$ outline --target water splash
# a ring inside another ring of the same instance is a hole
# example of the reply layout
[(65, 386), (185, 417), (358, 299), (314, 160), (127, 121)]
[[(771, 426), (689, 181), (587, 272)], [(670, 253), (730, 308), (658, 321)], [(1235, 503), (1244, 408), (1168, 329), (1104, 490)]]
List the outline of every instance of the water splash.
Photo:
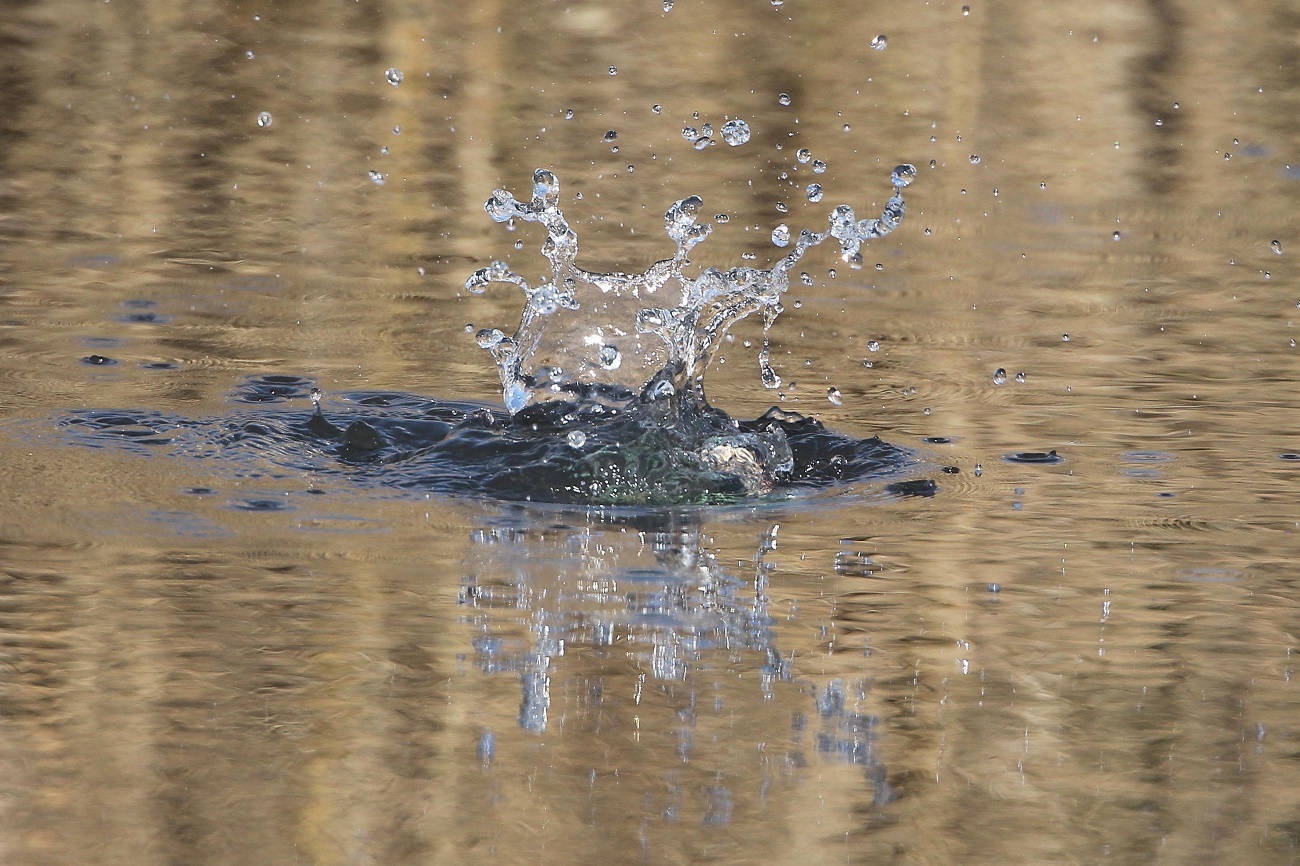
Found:
[[(759, 355), (760, 376), (766, 388), (779, 388), (780, 379), (770, 365), (767, 335), (782, 310), (781, 300), (789, 285), (789, 274), (808, 250), (833, 237), (839, 244), (844, 262), (861, 264), (860, 245), (893, 232), (904, 218), (905, 206), (902, 191), (916, 177), (913, 165), (899, 165), (892, 173), (893, 192), (879, 218), (858, 220), (852, 208), (843, 204), (831, 210), (826, 231), (801, 230), (792, 250), (769, 268), (703, 268), (696, 277), (686, 274), (690, 252), (711, 234), (714, 226), (699, 221), (703, 199), (693, 195), (675, 202), (664, 215), (665, 232), (676, 245), (675, 254), (637, 274), (589, 271), (577, 265), (578, 239), (559, 206), (560, 184), (553, 172), (537, 169), (529, 202), (518, 201), (511, 192), (499, 188), (485, 203), (485, 210), (496, 223), (520, 220), (539, 223), (548, 231), (542, 249), (553, 274), (534, 287), (500, 260), (474, 272), (465, 283), (467, 291), (480, 294), (492, 283), (513, 283), (525, 293), (526, 301), (519, 326), (512, 337), (494, 329), (479, 333), (479, 344), (491, 352), (499, 370), (506, 408), (512, 415), (533, 404), (562, 399), (622, 406), (638, 401), (645, 403), (689, 394), (704, 404), (704, 373), (721, 341), (732, 324), (758, 311), (763, 317), (763, 340)], [(789, 232), (779, 227), (772, 240), (782, 247), (789, 242)]]

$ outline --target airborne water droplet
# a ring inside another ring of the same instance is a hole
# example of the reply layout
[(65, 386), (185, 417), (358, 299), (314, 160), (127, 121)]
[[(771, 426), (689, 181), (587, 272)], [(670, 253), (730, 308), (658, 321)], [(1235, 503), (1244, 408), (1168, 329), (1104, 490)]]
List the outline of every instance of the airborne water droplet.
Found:
[(1283, 251), (1281, 242), (1276, 239), (1272, 241), (1270, 246), (1273, 252), (1278, 255), (1281, 255)]
[(386, 181), (386, 176), (377, 170), (370, 170), (368, 173), (370, 180), (377, 185), (384, 185)]
[(587, 435), (583, 432), (579, 430), (574, 430), (567, 433), (566, 440), (571, 447), (575, 449), (579, 449), (583, 447), (587, 440)]
[(970, 154), (969, 160), (972, 165), (978, 165), (981, 160), (980, 156), (977, 154)]
[(616, 66), (610, 66), (608, 69), (608, 74), (612, 76), (617, 75), (618, 70)]
[(618, 139), (618, 135), (617, 131), (613, 130), (608, 130), (604, 135), (602, 140), (607, 143), (615, 141)]
[(806, 190), (806, 196), (809, 202), (815, 203), (820, 202), (823, 197), (823, 189), (821, 185), (816, 183), (811, 183)]
[(880, 350), (881, 344), (876, 340), (872, 339), (867, 342), (867, 347), (869, 352), (876, 352)]
[(751, 139), (751, 129), (744, 120), (735, 119), (725, 122), (721, 128), (721, 135), (728, 145), (735, 147), (745, 144)]
[(887, 46), (887, 38), (885, 34), (879, 34), (872, 39), (870, 43), (871, 48), (878, 50), (884, 50)]
[(789, 226), (783, 223), (776, 226), (773, 230), (771, 236), (772, 243), (779, 247), (784, 247), (788, 245), (791, 237)]
[(815, 173), (819, 174), (824, 173), (827, 169), (827, 164), (819, 159), (812, 162), (812, 168)]
[(827, 391), (827, 399), (834, 405), (839, 406), (843, 404), (843, 398), (841, 393), (836, 387), (830, 387)]
[(258, 126), (264, 128), (270, 126), (273, 121), (272, 115), (266, 111), (262, 111), (257, 115), (256, 122)]
[(811, 151), (807, 148), (801, 148), (796, 153), (796, 160), (801, 164), (807, 164), (811, 159)]
[(1003, 385), (1007, 380), (1007, 376), (1005, 368), (998, 368), (993, 375), (993, 383), (996, 385)]
[(598, 359), (601, 366), (608, 370), (613, 370), (618, 368), (621, 364), (621, 354), (618, 348), (611, 344), (605, 344), (601, 348), (598, 354)]
[(780, 93), (778, 97), (778, 103), (783, 106), (789, 106), (792, 100), (789, 94), (785, 93)]
[(384, 74), (386, 79), (390, 85), (396, 87), (400, 85), (404, 79), (404, 74), (398, 69), (393, 67), (386, 70)]

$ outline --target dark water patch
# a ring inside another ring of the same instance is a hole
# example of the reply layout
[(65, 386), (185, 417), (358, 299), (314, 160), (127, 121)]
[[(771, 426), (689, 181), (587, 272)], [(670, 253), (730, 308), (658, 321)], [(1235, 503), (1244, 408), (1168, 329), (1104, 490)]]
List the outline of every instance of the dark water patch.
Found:
[[(88, 410), (65, 416), (56, 423), (78, 445), (211, 461), (223, 475), (252, 479), (312, 475), (318, 489), (328, 479), (396, 495), (457, 495), (569, 505), (650, 506), (784, 501), (872, 479), (884, 482), (921, 466), (917, 454), (874, 437), (859, 439), (829, 430), (817, 420), (775, 408), (751, 421), (737, 421), (711, 407), (667, 401), (623, 407), (554, 401), (530, 407), (512, 416), (493, 407), (392, 392), (359, 392), (334, 396), (321, 408), (266, 406), (209, 418), (192, 418), (151, 411)], [(237, 401), (255, 404), (281, 404), (312, 392), (310, 379), (278, 375), (251, 378), (237, 390)], [(929, 479), (901, 479), (884, 487), (890, 496), (933, 496), (939, 487)], [(278, 497), (255, 497), (231, 504), (243, 510), (279, 510), (292, 506)], [(781, 469), (766, 475), (762, 467), (777, 462)], [(189, 490), (197, 496), (214, 491), (206, 487)]]
[(271, 374), (250, 377), (234, 389), (231, 399), (241, 402), (252, 403), (277, 403), (308, 396), (314, 386), (313, 381), (293, 375)]
[(1055, 465), (1063, 463), (1066, 459), (1053, 450), (1043, 452), (1033, 451), (1017, 452), (1005, 455), (1003, 459), (1007, 462), (1020, 464), (1041, 465)]

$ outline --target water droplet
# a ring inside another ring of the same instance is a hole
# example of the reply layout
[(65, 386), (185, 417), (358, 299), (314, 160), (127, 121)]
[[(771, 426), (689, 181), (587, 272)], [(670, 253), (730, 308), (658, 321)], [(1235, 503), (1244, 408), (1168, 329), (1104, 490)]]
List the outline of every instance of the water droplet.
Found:
[(881, 346), (880, 342), (876, 340), (872, 339), (867, 341), (867, 348), (869, 352), (877, 352), (880, 350)]
[(569, 120), (573, 119), (575, 115), (574, 110), (570, 108), (564, 111), (564, 119)]
[(257, 115), (256, 122), (258, 126), (264, 128), (270, 126), (273, 121), (272, 115), (266, 111), (262, 111)]
[(971, 11), (969, 6), (963, 6), (961, 10), (963, 16), (965, 17), (969, 16)]
[(651, 109), (653, 114), (658, 115), (662, 112), (662, 106), (658, 104), (654, 104)]
[(401, 127), (399, 126), (394, 126), (392, 131), (394, 135), (400, 135), (401, 133)]
[(887, 38), (885, 34), (880, 34), (871, 39), (870, 47), (876, 50), (884, 50), (887, 46)]
[(1274, 253), (1278, 255), (1282, 255), (1282, 246), (1280, 240), (1275, 239), (1271, 243), (1271, 248)]
[(806, 164), (812, 159), (811, 151), (807, 148), (801, 148), (796, 153), (796, 160), (801, 164)]
[(995, 385), (1004, 385), (1007, 379), (1007, 375), (1004, 368), (998, 368), (993, 375), (993, 381)]
[(377, 170), (370, 170), (368, 173), (370, 180), (377, 185), (384, 185), (386, 181), (386, 176)]
[(583, 432), (579, 430), (573, 430), (568, 433), (566, 437), (567, 442), (573, 449), (581, 449), (586, 443), (587, 439), (587, 435)]
[(841, 393), (836, 387), (830, 387), (827, 391), (827, 399), (834, 405), (839, 406), (843, 404), (843, 398)]
[(674, 4), (674, 0), (663, 0), (662, 7), (664, 12), (667, 13), (672, 11)]
[(608, 74), (612, 76), (617, 75), (618, 69), (614, 66), (610, 66), (608, 69)]
[(1121, 234), (1118, 230), (1113, 232), (1112, 239), (1114, 241), (1121, 241)]
[(400, 85), (404, 79), (404, 74), (398, 69), (394, 67), (386, 70), (384, 74), (386, 79), (390, 85), (396, 87)]
[(783, 202), (779, 202), (775, 204), (775, 209), (780, 213), (787, 213), (789, 209), (787, 205)]
[(1026, 382), (1026, 374), (1023, 372), (1017, 372), (1014, 377), (1016, 382), (1022, 384)]
[(255, 59), (255, 54), (251, 49), (245, 52), (246, 59), (250, 60)]
[(819, 159), (812, 162), (812, 168), (815, 174), (819, 174), (824, 173), (827, 169), (827, 164)]
[(719, 213), (714, 216), (715, 222), (719, 224), (727, 224), (730, 220), (729, 215), (724, 213)]
[(599, 363), (602, 367), (608, 370), (616, 370), (621, 364), (622, 358), (619, 349), (615, 346), (611, 344), (604, 344), (599, 351), (598, 356)]
[(808, 286), (812, 286), (814, 282), (813, 278), (807, 272), (803, 272), (800, 276), (800, 280), (803, 285)]
[(771, 0), (771, 4), (773, 8), (779, 9), (783, 6), (784, 0)]
[(1070, 341), (1070, 337), (1068, 333), (1066, 333), (1062, 335), (1062, 341), (1064, 342), (1068, 342)]
[(1041, 181), (1040, 184), (1040, 189), (1044, 190), (1048, 187), (1045, 181)]
[(779, 247), (784, 247), (788, 245), (790, 241), (790, 230), (788, 225), (783, 223), (776, 226), (773, 230), (771, 236), (772, 243)]
[(842, 131), (846, 133), (850, 132), (851, 128), (850, 124), (846, 123), (842, 126)]
[(909, 186), (915, 178), (916, 174), (916, 167), (910, 164), (902, 164), (895, 167), (891, 174), (891, 181), (894, 187), (901, 189)]
[(785, 93), (780, 93), (778, 97), (778, 103), (782, 106), (789, 106), (792, 100), (789, 94)]
[(972, 165), (978, 165), (981, 160), (978, 154), (972, 154), (969, 156), (969, 160)]
[(1162, 118), (1157, 118), (1155, 121), (1155, 125), (1158, 127), (1162, 127), (1164, 122)]
[(714, 142), (712, 139), (706, 136), (701, 136), (693, 142), (693, 148), (698, 151), (704, 149)]
[(505, 336), (503, 332), (498, 329), (480, 329), (476, 335), (476, 341), (481, 348), (490, 349), (501, 343)]
[(726, 121), (721, 128), (721, 134), (724, 141), (729, 145), (734, 147), (742, 145), (748, 142), (751, 136), (751, 129), (745, 121), (737, 119)]
[(811, 183), (806, 190), (806, 197), (811, 203), (816, 203), (822, 200), (824, 193), (822, 186), (817, 183)]
[(974, 468), (974, 473), (975, 477), (981, 477), (983, 473), (983, 469), (982, 464), (977, 463)]
[(602, 140), (607, 143), (617, 140), (618, 136), (617, 131), (613, 130), (608, 130), (604, 135)]

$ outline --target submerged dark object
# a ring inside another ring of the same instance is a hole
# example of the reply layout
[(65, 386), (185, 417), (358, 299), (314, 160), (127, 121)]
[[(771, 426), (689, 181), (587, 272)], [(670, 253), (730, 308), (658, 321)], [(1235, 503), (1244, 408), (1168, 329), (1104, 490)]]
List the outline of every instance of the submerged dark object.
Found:
[[(310, 381), (277, 377), (275, 398), (231, 414), (199, 420), (150, 411), (90, 410), (62, 418), (59, 425), (81, 445), (208, 460), (238, 477), (287, 477), (301, 473), (392, 493), (487, 497), (501, 500), (627, 506), (733, 503), (795, 497), (836, 485), (897, 476), (918, 463), (915, 453), (875, 438), (859, 439), (831, 431), (815, 419), (774, 408), (755, 420), (736, 422), (725, 413), (687, 397), (612, 406), (602, 402), (553, 400), (513, 414), (469, 402), (441, 401), (393, 391), (338, 394), (314, 412), (267, 404), (297, 400), (310, 391)], [(897, 494), (933, 495), (933, 484), (923, 489), (900, 485)], [(250, 380), (235, 396), (258, 390), (259, 380)]]

